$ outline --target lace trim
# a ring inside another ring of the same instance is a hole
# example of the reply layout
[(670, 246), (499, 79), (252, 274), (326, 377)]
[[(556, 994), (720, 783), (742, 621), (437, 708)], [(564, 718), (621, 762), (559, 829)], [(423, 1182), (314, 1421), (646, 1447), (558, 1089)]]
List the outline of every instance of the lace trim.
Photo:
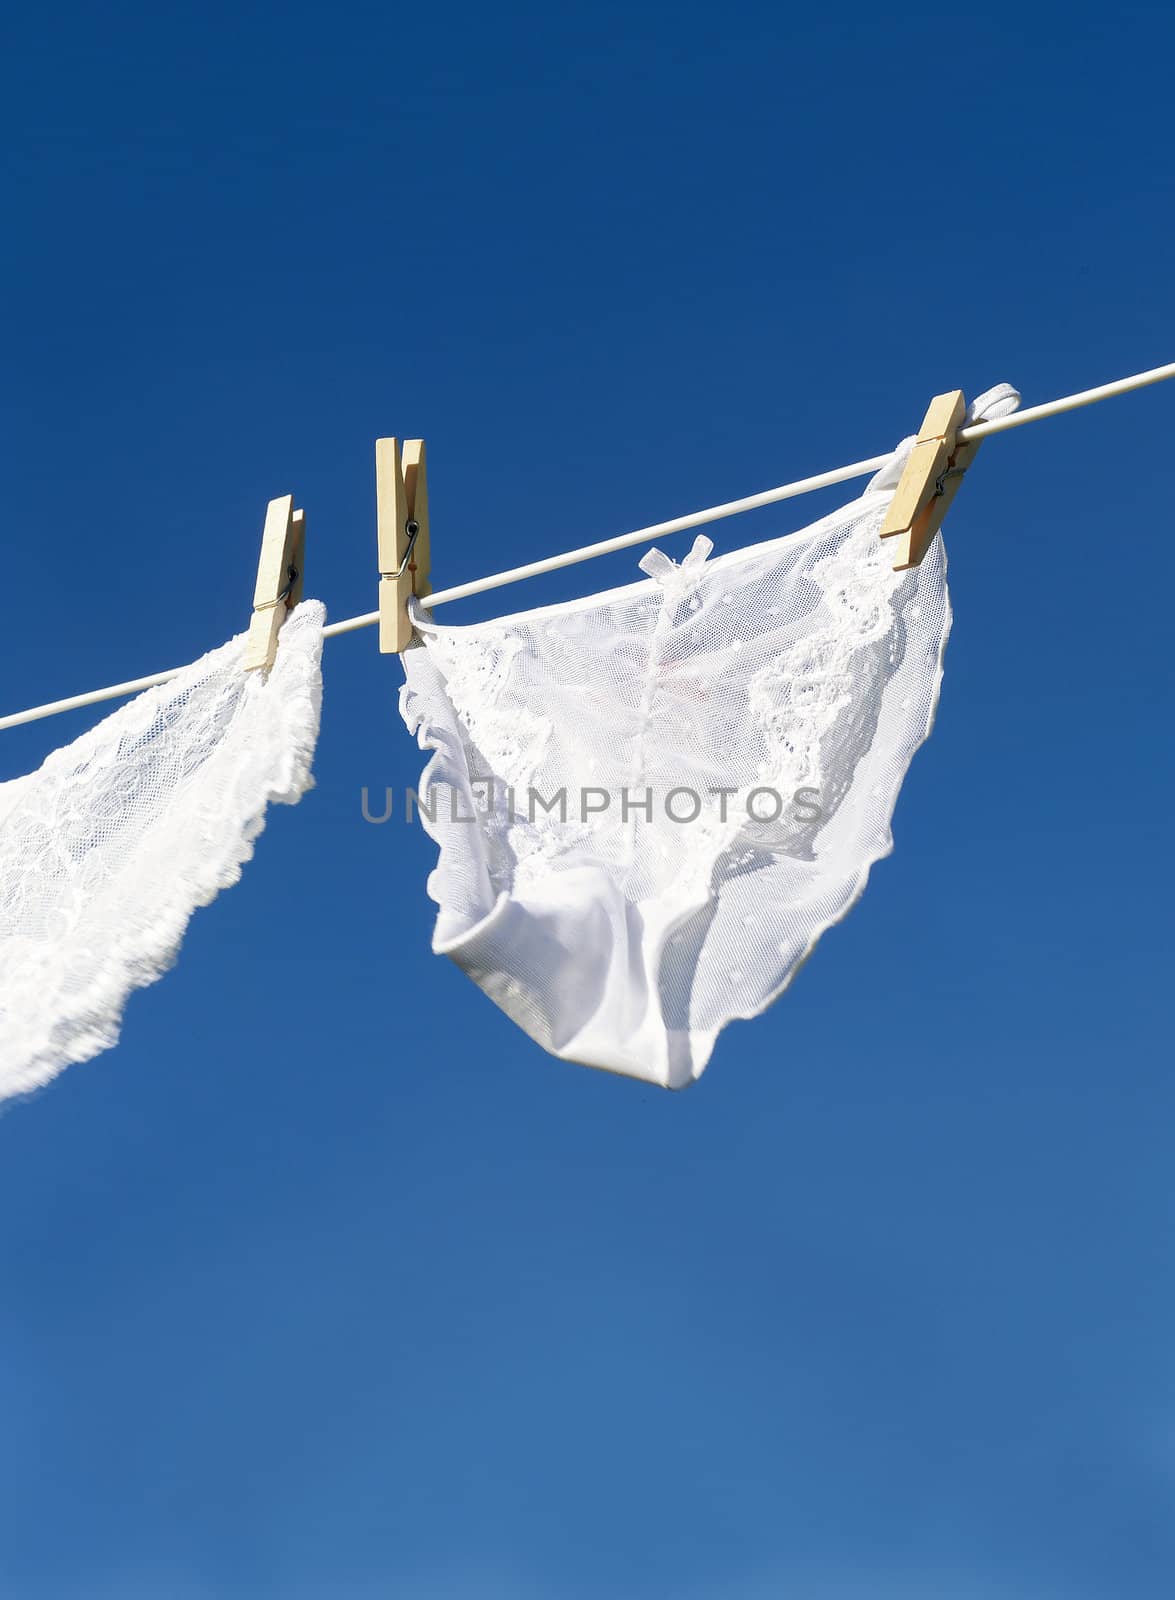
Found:
[(485, 627), (467, 635), (432, 631), (422, 613), (416, 611), (414, 621), (427, 638), (427, 647), (445, 676), (447, 691), (455, 711), (486, 761), (489, 770), (520, 790), (530, 784), (553, 732), (549, 721), (521, 706), (499, 709), (498, 702), (527, 643), (504, 628)]
[(0, 785), (0, 1097), (34, 1089), (70, 1063), (83, 1061), (116, 1043), (128, 993), (155, 981), (174, 963), (191, 913), (238, 880), (264, 824), (268, 803), (294, 804), (310, 786), (321, 701), (320, 656), (325, 608), (309, 600), (295, 610), (282, 628), (275, 665), (267, 674), (242, 672), (243, 634), (184, 670), (178, 677), (137, 697), (67, 747), (52, 753), (37, 773)]
[(813, 566), (808, 577), (820, 586), (829, 621), (774, 658), (748, 684), (749, 707), (763, 733), (769, 752), (770, 783), (784, 788), (821, 787), (821, 746), (840, 715), (850, 705), (860, 652), (890, 635), (894, 620), (894, 598), (906, 574), (895, 572), (878, 536), (880, 516), (867, 517), (842, 546)]

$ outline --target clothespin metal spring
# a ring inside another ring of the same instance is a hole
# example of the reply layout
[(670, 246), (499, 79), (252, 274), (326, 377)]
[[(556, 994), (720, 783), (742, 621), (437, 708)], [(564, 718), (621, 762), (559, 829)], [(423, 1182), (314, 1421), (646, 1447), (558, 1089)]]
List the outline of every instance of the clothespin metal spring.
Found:
[(415, 520), (409, 519), (405, 524), (405, 531), (408, 541), (404, 556), (397, 570), (393, 576), (397, 579), (401, 578), (408, 567), (420, 530), (420, 526)]

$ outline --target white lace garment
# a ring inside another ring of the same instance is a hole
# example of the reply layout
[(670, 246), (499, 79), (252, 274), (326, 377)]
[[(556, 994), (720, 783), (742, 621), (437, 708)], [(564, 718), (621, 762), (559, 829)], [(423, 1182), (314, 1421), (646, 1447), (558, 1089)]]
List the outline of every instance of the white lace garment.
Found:
[[(904, 773), (934, 720), (950, 618), (943, 545), (937, 536), (919, 568), (897, 574), (878, 534), (912, 440), (906, 440), (857, 500), (801, 532), (708, 561), (712, 544), (700, 537), (680, 567), (654, 549), (640, 562), (650, 581), (474, 626), (441, 626), (415, 606), (419, 642), (405, 651), (401, 714), (432, 756), (421, 781), (422, 821), (441, 851), (427, 888), (439, 907), (432, 948), (451, 957), (533, 1040), (559, 1057), (677, 1088), (699, 1076), (725, 1023), (758, 1014), (782, 992), (823, 931), (844, 916), (861, 893), (872, 864), (892, 849), (890, 822)], [(971, 406), (971, 421), (1014, 411), (1019, 397), (1004, 384)]]
[(268, 673), (243, 670), (244, 633), (128, 703), (70, 745), (51, 754), (37, 772), (0, 785), (0, 1099), (42, 1085), (68, 1064), (85, 1060), (116, 1042), (128, 993), (156, 980), (173, 964), (192, 912), (238, 880), (271, 802), (295, 804), (307, 789), (320, 718), (323, 606), (308, 600), (293, 610), (281, 629), (275, 663)]

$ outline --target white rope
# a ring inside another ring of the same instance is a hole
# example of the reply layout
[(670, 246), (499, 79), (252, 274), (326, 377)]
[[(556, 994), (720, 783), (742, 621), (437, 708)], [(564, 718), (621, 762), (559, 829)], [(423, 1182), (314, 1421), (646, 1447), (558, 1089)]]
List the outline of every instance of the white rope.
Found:
[[(878, 471), (890, 459), (891, 451), (881, 455), (637, 530), (431, 594), (427, 598), (428, 609), (672, 534), (792, 498)], [(1175, 377), (1175, 362), (962, 429), (958, 435), (960, 441), (976, 440)], [(92, 691), (0, 718), (0, 730), (139, 692), (173, 678), (184, 668), (174, 668), (143, 678)], [(377, 624), (380, 613), (374, 611), (328, 625), (323, 634), (333, 636)]]

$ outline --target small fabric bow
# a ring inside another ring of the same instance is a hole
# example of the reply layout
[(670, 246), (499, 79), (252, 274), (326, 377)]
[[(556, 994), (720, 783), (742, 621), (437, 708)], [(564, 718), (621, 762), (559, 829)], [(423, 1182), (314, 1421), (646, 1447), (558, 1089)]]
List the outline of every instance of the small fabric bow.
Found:
[(713, 550), (713, 542), (704, 535), (698, 535), (690, 551), (680, 565), (657, 548), (650, 549), (639, 562), (639, 567), (668, 593), (678, 593), (690, 582), (696, 580), (704, 563)]

